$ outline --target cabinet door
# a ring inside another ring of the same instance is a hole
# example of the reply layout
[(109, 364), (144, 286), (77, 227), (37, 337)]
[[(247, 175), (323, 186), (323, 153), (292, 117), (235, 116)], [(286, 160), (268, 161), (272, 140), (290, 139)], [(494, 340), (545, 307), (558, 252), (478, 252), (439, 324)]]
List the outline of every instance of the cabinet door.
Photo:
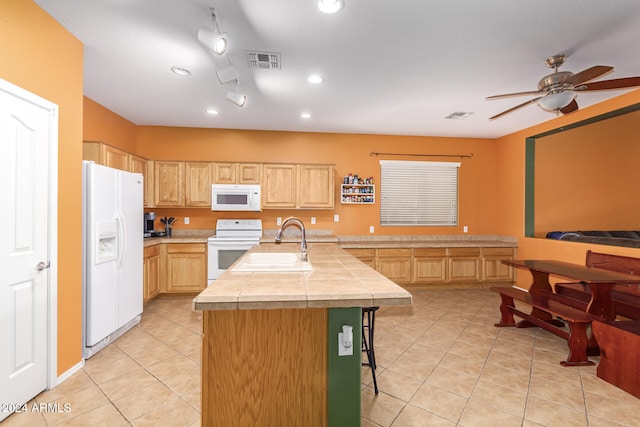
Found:
[(375, 269), (375, 248), (345, 248), (344, 250), (372, 268)]
[(480, 248), (449, 248), (449, 282), (473, 282), (480, 281), (481, 276), (480, 265)]
[(155, 162), (152, 160), (146, 160), (146, 166), (145, 183), (144, 187), (145, 195), (144, 197), (145, 207), (155, 207)]
[(262, 208), (295, 208), (297, 195), (297, 166), (293, 164), (265, 164), (263, 167), (263, 176), (261, 192)]
[(433, 282), (444, 283), (447, 279), (447, 265), (446, 248), (414, 248), (413, 271), (413, 282), (418, 283), (426, 283)]
[(185, 205), (191, 207), (211, 207), (211, 164), (202, 162), (187, 162), (185, 165)]
[(143, 282), (144, 286), (143, 300), (145, 303), (159, 294), (160, 290), (160, 245), (149, 247), (144, 249), (144, 278)]
[(332, 209), (334, 206), (334, 170), (333, 165), (319, 165), (303, 164), (299, 166), (299, 173), (298, 206), (301, 208), (311, 208)]
[(184, 205), (183, 186), (183, 162), (171, 161), (155, 161), (155, 180), (154, 185), (155, 189), (154, 193), (155, 205), (159, 207), (179, 207)]
[(134, 155), (130, 155), (129, 167), (129, 171), (135, 173), (139, 173), (143, 175), (144, 181), (144, 185), (143, 198), (144, 206), (147, 207), (148, 203), (147, 199), (149, 182), (148, 183), (147, 163), (146, 159)]
[(261, 165), (253, 163), (239, 163), (237, 166), (237, 182), (240, 184), (256, 184), (260, 183), (260, 177)]
[(510, 260), (514, 258), (514, 252), (513, 248), (483, 248), (483, 281), (490, 282), (515, 281), (514, 269), (513, 268), (502, 263), (501, 260)]
[(377, 249), (376, 270), (391, 280), (397, 282), (407, 283), (411, 281), (411, 267), (412, 262), (411, 253), (411, 249), (403, 249), (400, 248), (396, 249)]
[(218, 184), (233, 184), (237, 183), (236, 172), (236, 163), (214, 163), (213, 168), (213, 183)]
[(168, 244), (167, 249), (167, 292), (172, 293), (190, 293), (202, 291), (206, 286), (206, 248), (205, 244)]
[(103, 144), (104, 164), (109, 167), (127, 171), (130, 170), (129, 163), (129, 154), (123, 151), (110, 146)]

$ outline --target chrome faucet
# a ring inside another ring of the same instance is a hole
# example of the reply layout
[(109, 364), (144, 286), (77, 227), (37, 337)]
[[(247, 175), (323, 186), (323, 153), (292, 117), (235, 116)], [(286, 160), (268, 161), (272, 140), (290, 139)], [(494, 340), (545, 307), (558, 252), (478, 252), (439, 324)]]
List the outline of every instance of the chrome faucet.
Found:
[(297, 224), (301, 230), (301, 261), (308, 261), (307, 250), (308, 250), (307, 246), (306, 237), (305, 227), (302, 221), (295, 217), (289, 217), (282, 222), (281, 227), (276, 234), (275, 238), (276, 244), (281, 242), (284, 229), (291, 223)]

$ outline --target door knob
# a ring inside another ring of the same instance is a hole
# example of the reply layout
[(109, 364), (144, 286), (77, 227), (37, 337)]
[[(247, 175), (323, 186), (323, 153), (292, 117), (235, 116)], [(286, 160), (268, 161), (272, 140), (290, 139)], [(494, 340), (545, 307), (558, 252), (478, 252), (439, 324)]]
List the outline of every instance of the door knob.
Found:
[(46, 263), (41, 261), (37, 264), (36, 269), (38, 271), (42, 271), (50, 267), (50, 263), (48, 260)]

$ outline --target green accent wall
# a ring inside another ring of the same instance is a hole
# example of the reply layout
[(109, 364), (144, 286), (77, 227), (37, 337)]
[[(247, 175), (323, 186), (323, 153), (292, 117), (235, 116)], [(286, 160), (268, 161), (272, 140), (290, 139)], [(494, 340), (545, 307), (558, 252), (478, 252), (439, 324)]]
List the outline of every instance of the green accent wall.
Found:
[[(362, 310), (359, 306), (350, 308), (328, 308), (328, 423), (328, 427), (360, 426), (361, 414), (361, 366), (362, 326)], [(338, 335), (342, 330), (342, 325), (349, 325), (353, 327), (353, 356), (338, 356)]]

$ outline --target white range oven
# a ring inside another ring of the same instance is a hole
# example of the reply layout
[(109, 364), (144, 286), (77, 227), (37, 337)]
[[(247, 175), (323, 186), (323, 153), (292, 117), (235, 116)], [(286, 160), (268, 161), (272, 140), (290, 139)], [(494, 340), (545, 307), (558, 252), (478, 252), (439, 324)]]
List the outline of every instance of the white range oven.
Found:
[(248, 250), (255, 245), (259, 244), (262, 236), (262, 221), (259, 219), (243, 220), (225, 219), (219, 219), (216, 224), (216, 235), (208, 238), (208, 282), (218, 278), (236, 261)]

